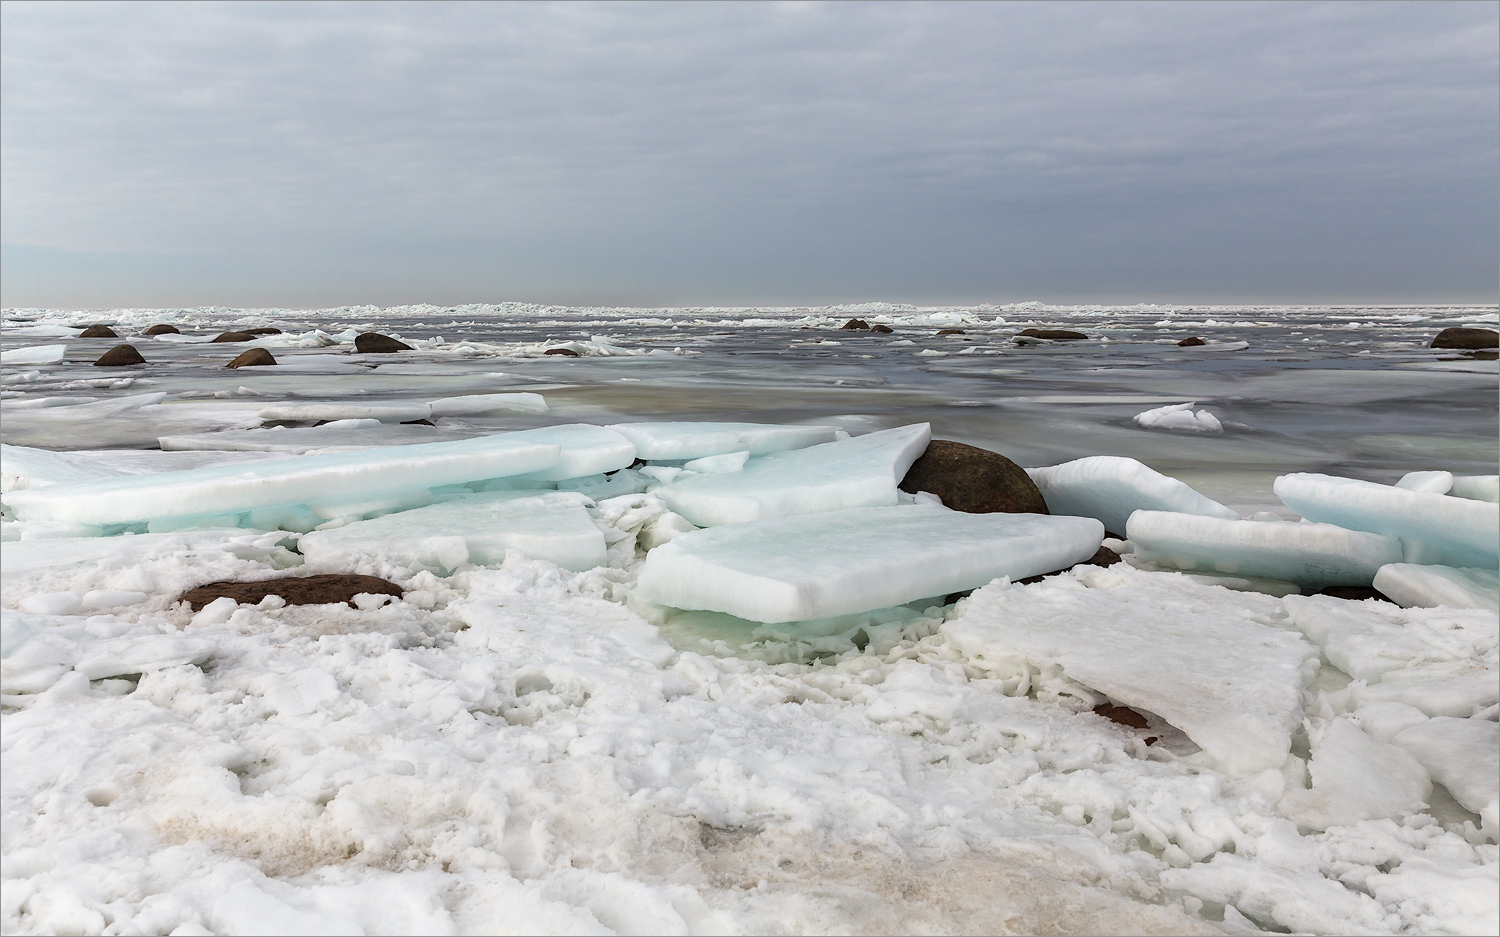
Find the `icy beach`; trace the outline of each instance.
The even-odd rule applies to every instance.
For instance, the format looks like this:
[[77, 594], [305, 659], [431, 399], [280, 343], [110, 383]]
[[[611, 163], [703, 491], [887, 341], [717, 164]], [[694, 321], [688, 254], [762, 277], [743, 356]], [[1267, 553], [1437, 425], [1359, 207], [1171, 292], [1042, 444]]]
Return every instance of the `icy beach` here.
[[[532, 306], [71, 311], [6, 309], [0, 334], [3, 597], [2, 930], [19, 934], [903, 933], [1474, 934], [1500, 930], [1500, 510], [1496, 355], [1428, 346], [1444, 327], [1497, 328], [1494, 307], [915, 307], [870, 304], [806, 309], [593, 309]], [[980, 469], [934, 491], [933, 439], [1001, 454], [983, 472], [1036, 510], [967, 512]], [[143, 363], [95, 365], [125, 343]]]

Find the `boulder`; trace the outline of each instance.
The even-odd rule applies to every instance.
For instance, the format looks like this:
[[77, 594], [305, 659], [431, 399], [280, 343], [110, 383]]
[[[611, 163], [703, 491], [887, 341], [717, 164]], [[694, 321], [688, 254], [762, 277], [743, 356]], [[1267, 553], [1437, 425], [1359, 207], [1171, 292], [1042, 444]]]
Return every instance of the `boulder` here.
[[856, 318], [851, 318], [841, 326], [841, 330], [868, 330], [872, 327], [866, 321]]
[[558, 356], [579, 357], [579, 353], [571, 349], [558, 347], [547, 349], [543, 354], [549, 356]]
[[967, 513], [1049, 513], [1041, 493], [1024, 469], [1002, 455], [980, 448], [953, 441], [934, 439], [907, 472], [899, 487], [908, 492], [926, 491], [939, 497], [946, 507]]
[[1086, 334], [1070, 330], [1058, 329], [1044, 329], [1028, 328], [1018, 333], [1017, 337], [1027, 337], [1058, 341], [1084, 340], [1088, 338]]
[[[1148, 721], [1143, 715], [1128, 707], [1104, 703], [1094, 708], [1093, 712], [1119, 725], [1143, 731], [1149, 727]], [[1144, 740], [1144, 744], [1148, 746], [1152, 745], [1160, 739], [1156, 736], [1147, 736]]]
[[1487, 351], [1482, 350], [1478, 351], [1473, 351], [1468, 354], [1468, 357], [1477, 360], [1496, 360], [1500, 358], [1500, 354], [1495, 351]]
[[153, 336], [163, 334], [181, 334], [178, 328], [169, 324], [155, 324], [146, 329], [143, 334], [147, 336]]
[[401, 425], [415, 425], [436, 426], [431, 420], [423, 418], [424, 419], [417, 419], [413, 420], [401, 421]]
[[264, 366], [277, 364], [276, 358], [266, 349], [257, 347], [242, 353], [225, 366], [229, 368], [238, 368], [250, 366]]
[[120, 367], [144, 364], [145, 360], [131, 344], [121, 344], [113, 347], [94, 362], [94, 366], [107, 367]]
[[398, 340], [382, 334], [368, 331], [357, 336], [355, 340], [356, 351], [360, 353], [393, 353], [405, 350], [413, 350], [412, 346]]
[[1191, 336], [1175, 343], [1180, 347], [1189, 347], [1206, 345], [1206, 343], [1202, 338], [1195, 336]]
[[939, 330], [936, 334], [937, 336], [958, 335], [962, 335], [966, 334], [963, 329], [951, 328]]
[[870, 331], [877, 333], [885, 333], [887, 334], [895, 332], [890, 326], [878, 323], [870, 327]]
[[283, 334], [281, 329], [273, 327], [257, 327], [253, 328], [246, 328], [239, 330], [247, 334], [259, 336], [260, 335], [266, 335]]
[[78, 338], [114, 338], [118, 337], [117, 333], [107, 325], [96, 324], [88, 327], [79, 334]]
[[195, 612], [220, 597], [229, 597], [240, 603], [256, 605], [268, 595], [278, 595], [289, 605], [348, 603], [357, 594], [383, 594], [401, 597], [405, 591], [396, 584], [374, 576], [347, 574], [325, 574], [309, 576], [285, 576], [273, 579], [241, 582], [233, 581], [217, 581], [197, 587], [183, 594], [179, 601], [186, 601]]
[[1500, 347], [1500, 332], [1491, 329], [1477, 328], [1451, 327], [1442, 330], [1432, 341], [1429, 347], [1443, 349], [1479, 349]]
[[240, 331], [227, 331], [220, 334], [213, 339], [211, 343], [233, 343], [244, 342], [253, 340], [255, 336], [249, 333]]

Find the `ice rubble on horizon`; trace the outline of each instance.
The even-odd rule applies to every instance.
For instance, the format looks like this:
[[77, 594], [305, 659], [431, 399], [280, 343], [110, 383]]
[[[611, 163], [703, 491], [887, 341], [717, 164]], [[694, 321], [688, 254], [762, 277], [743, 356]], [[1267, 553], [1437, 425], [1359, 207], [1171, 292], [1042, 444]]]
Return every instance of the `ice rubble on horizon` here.
[[1135, 546], [1135, 556], [1188, 571], [1202, 569], [1286, 581], [1314, 589], [1334, 585], [1370, 585], [1381, 567], [1402, 560], [1401, 543], [1393, 537], [1347, 529], [1330, 524], [1237, 520], [1182, 513], [1143, 510], [1134, 512], [1127, 521], [1127, 537]]
[[1137, 510], [1166, 511], [1238, 520], [1237, 513], [1195, 491], [1184, 483], [1157, 472], [1135, 459], [1111, 456], [1092, 456], [1054, 466], [1025, 469], [1040, 490], [1051, 514], [1093, 517], [1101, 521], [1107, 530], [1115, 534], [1124, 533], [1130, 514]]
[[913, 462], [924, 452], [930, 438], [930, 425], [921, 423], [751, 459], [739, 472], [683, 478], [656, 490], [656, 494], [674, 511], [700, 527], [704, 527], [856, 508], [897, 505], [899, 499], [897, 486]]
[[1489, 569], [1393, 563], [1378, 569], [1372, 586], [1402, 607], [1429, 607], [1446, 606], [1451, 608], [1500, 610], [1500, 571]]
[[1406, 562], [1492, 568], [1500, 564], [1500, 504], [1314, 473], [1298, 473], [1277, 477], [1272, 488], [1282, 501], [1309, 521], [1335, 524], [1342, 527], [1389, 535], [1401, 539]]
[[930, 505], [861, 508], [727, 525], [683, 534], [649, 553], [636, 587], [636, 597], [673, 608], [722, 612], [753, 621], [782, 622], [824, 618], [872, 610], [978, 587], [1002, 575], [1017, 579], [1068, 567], [1094, 555], [1103, 537], [1103, 527], [1092, 519], [1023, 514], [968, 514]]
[[593, 522], [585, 508], [592, 501], [577, 492], [547, 491], [501, 491], [479, 494], [302, 535], [298, 546], [311, 569], [335, 571], [353, 570], [363, 558], [373, 558], [406, 567], [448, 573], [467, 563], [490, 565], [502, 563], [509, 548], [578, 572], [606, 564], [606, 545], [603, 533]]
[[638, 458], [649, 461], [679, 461], [746, 451], [753, 457], [802, 448], [834, 441], [837, 426], [702, 422], [616, 423], [606, 427], [625, 436], [636, 446]]
[[1195, 403], [1189, 403], [1165, 406], [1135, 414], [1133, 421], [1142, 428], [1205, 433], [1223, 433], [1223, 427], [1220, 421], [1206, 409], [1194, 411]]

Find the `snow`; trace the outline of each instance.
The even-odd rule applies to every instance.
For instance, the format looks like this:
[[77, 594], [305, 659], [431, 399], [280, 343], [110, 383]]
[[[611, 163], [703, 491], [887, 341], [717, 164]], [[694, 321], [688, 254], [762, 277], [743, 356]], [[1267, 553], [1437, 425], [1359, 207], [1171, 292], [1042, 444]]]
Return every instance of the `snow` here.
[[1368, 736], [1353, 719], [1340, 717], [1326, 723], [1313, 741], [1308, 769], [1313, 783], [1310, 789], [1290, 792], [1281, 806], [1303, 826], [1320, 831], [1333, 826], [1348, 826], [1364, 820], [1394, 818], [1419, 812], [1426, 807], [1431, 791], [1431, 778], [1422, 764], [1404, 749]]
[[1225, 519], [1192, 514], [1144, 510], [1134, 512], [1127, 521], [1127, 538], [1134, 544], [1136, 557], [1168, 566], [1189, 570], [1202, 569], [1288, 581], [1314, 589], [1331, 585], [1370, 585], [1381, 566], [1401, 560], [1401, 544], [1393, 537], [1344, 529], [1330, 524], [1291, 523]]
[[1301, 718], [1301, 692], [1316, 670], [1316, 652], [1302, 638], [1276, 627], [1274, 598], [1243, 596], [1236, 611], [1214, 609], [1191, 580], [1118, 567], [1085, 569], [1055, 577], [1050, 587], [994, 584], [973, 593], [943, 627], [956, 646], [991, 668], [1021, 673], [1024, 681], [1058, 675], [1100, 695], [1086, 698], [1088, 708], [1105, 699], [1156, 715], [1184, 733], [1206, 753], [1208, 762], [1228, 775], [1242, 777], [1281, 767], [1290, 751], [1292, 733]]
[[891, 506], [898, 503], [898, 484], [914, 461], [924, 452], [931, 435], [929, 424], [921, 423], [752, 459], [739, 472], [686, 477], [658, 489], [656, 493], [671, 509], [701, 527], [864, 507]]
[[556, 465], [560, 449], [559, 445], [516, 441], [504, 434], [465, 440], [300, 457], [143, 476], [111, 478], [11, 492], [5, 502], [21, 520], [67, 521], [90, 524], [115, 524], [171, 517], [220, 514], [273, 505], [304, 503], [348, 514], [380, 509], [366, 505], [402, 502], [407, 493], [442, 485], [522, 474]]
[[718, 611], [756, 622], [788, 622], [852, 614], [978, 587], [998, 577], [1022, 578], [1067, 567], [1092, 556], [1104, 534], [1097, 521], [1021, 514], [967, 514], [929, 505], [866, 508], [734, 524], [679, 535], [648, 553], [635, 593], [638, 598], [676, 608]]
[[68, 346], [61, 344], [38, 346], [27, 346], [0, 351], [0, 364], [14, 366], [55, 364], [63, 361]]
[[1434, 780], [1443, 785], [1459, 803], [1472, 812], [1480, 815], [1485, 829], [1494, 837], [1500, 820], [1500, 724], [1492, 720], [1437, 717], [1404, 730], [1394, 736], [1391, 743], [1410, 752], [1428, 769]]
[[312, 569], [343, 572], [368, 569], [371, 563], [384, 563], [410, 569], [426, 569], [445, 574], [468, 563], [481, 566], [501, 564], [510, 550], [572, 570], [583, 570], [606, 564], [604, 536], [584, 508], [593, 502], [579, 493], [555, 491], [517, 491], [475, 495], [302, 535], [298, 546]]
[[832, 441], [837, 427], [740, 423], [701, 423], [661, 422], [612, 424], [608, 428], [619, 432], [636, 445], [638, 458], [650, 461], [688, 460], [743, 451], [757, 457]]
[[1371, 531], [1402, 539], [1408, 562], [1493, 568], [1500, 564], [1500, 504], [1416, 491], [1347, 478], [1307, 473], [1278, 476], [1274, 484], [1275, 493], [1284, 503], [1310, 521], [1330, 523], [1352, 529]]
[[1208, 410], [1192, 410], [1196, 403], [1185, 403], [1176, 405], [1169, 405], [1136, 414], [1133, 418], [1134, 423], [1143, 428], [1205, 433], [1223, 433], [1222, 423]]
[[1496, 570], [1398, 563], [1382, 566], [1373, 579], [1373, 586], [1401, 606], [1470, 608], [1500, 610], [1500, 576]]
[[1182, 482], [1158, 473], [1135, 459], [1110, 456], [1092, 456], [1055, 466], [1026, 469], [1040, 490], [1051, 514], [1094, 517], [1104, 523], [1106, 530], [1115, 533], [1123, 532], [1129, 517], [1135, 510], [1168, 511], [1238, 520], [1239, 515], [1222, 505], [1203, 496]]

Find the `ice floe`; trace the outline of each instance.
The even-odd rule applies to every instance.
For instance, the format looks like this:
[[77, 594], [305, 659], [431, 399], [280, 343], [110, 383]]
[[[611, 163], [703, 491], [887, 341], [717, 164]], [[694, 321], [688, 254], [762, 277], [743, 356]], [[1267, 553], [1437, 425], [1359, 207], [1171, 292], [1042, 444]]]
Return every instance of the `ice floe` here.
[[13, 366], [38, 365], [54, 364], [63, 360], [68, 346], [61, 344], [39, 346], [29, 346], [0, 351], [0, 363]]
[[1436, 565], [1393, 563], [1378, 570], [1373, 580], [1374, 587], [1401, 606], [1471, 608], [1500, 610], [1500, 573], [1493, 569], [1459, 568]]
[[1195, 403], [1173, 404], [1139, 413], [1133, 417], [1133, 421], [1142, 428], [1204, 433], [1223, 433], [1223, 427], [1219, 419], [1207, 410], [1194, 410]]
[[649, 461], [687, 460], [746, 451], [752, 456], [760, 456], [834, 441], [837, 427], [740, 423], [711, 423], [662, 422], [613, 424], [607, 427], [620, 433], [636, 445], [638, 458]]
[[1135, 459], [1110, 456], [1093, 456], [1054, 466], [1026, 469], [1043, 496], [1051, 513], [1097, 518], [1112, 533], [1123, 533], [1130, 515], [1136, 510], [1169, 511], [1238, 520], [1239, 515], [1228, 508], [1200, 494], [1182, 482], [1157, 472]]
[[542, 470], [525, 474], [523, 478], [556, 481], [579, 478], [610, 472], [630, 466], [636, 457], [636, 448], [630, 440], [618, 432], [603, 427], [586, 424], [565, 424], [507, 434], [512, 441], [560, 445], [559, 459], [554, 465]]

